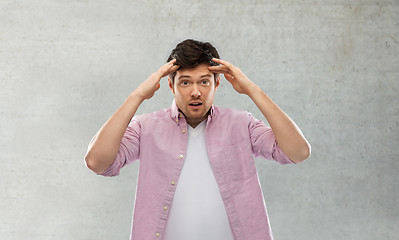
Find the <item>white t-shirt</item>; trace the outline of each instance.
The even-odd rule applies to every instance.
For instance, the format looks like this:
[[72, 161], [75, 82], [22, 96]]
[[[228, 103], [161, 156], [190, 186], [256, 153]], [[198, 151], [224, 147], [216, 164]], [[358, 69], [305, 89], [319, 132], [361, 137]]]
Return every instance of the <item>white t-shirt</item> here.
[[215, 178], [210, 163], [207, 152], [205, 141], [205, 135], [206, 119], [194, 129], [188, 125], [188, 144], [186, 157], [172, 203], [167, 222], [165, 233], [165, 240], [221, 240], [234, 240], [233, 234], [231, 229], [224, 204]]

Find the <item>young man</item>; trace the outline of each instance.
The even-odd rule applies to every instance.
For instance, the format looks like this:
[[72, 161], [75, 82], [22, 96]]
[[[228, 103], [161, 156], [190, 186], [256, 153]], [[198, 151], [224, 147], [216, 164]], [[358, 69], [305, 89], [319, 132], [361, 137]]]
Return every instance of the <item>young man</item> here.
[[[210, 44], [189, 39], [178, 44], [169, 57], [168, 62], [135, 89], [119, 109], [115, 112], [94, 137], [90, 144], [85, 159], [88, 167], [99, 175], [110, 176], [118, 175], [122, 167], [139, 159], [140, 165], [131, 238], [140, 240], [153, 239], [180, 240], [180, 239], [269, 240], [273, 238], [254, 162], [256, 156], [274, 160], [282, 164], [297, 163], [306, 159], [310, 154], [310, 146], [295, 123], [255, 84], [246, 77], [239, 68], [226, 61], [220, 59], [216, 49]], [[270, 127], [253, 117], [250, 113], [233, 109], [225, 109], [213, 105], [214, 95], [220, 83], [219, 74], [223, 74], [237, 92], [248, 95], [264, 115]], [[145, 99], [150, 99], [159, 88], [160, 79], [169, 75], [169, 86], [175, 97], [171, 108], [151, 113], [135, 116], [135, 112]]]

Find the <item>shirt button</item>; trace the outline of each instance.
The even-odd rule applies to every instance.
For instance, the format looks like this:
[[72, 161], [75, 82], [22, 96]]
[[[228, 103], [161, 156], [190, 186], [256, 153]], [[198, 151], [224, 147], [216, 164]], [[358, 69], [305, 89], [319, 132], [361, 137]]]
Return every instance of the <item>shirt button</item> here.
[[164, 208], [162, 208], [166, 211], [167, 210], [167, 206], [164, 206]]
[[171, 185], [175, 185], [175, 181], [173, 181], [172, 180]]
[[160, 235], [160, 233], [158, 231], [156, 234], [156, 237], [159, 237]]
[[182, 118], [183, 116], [182, 112], [181, 114], [180, 112], [179, 117]]
[[186, 131], [184, 128], [182, 131], [183, 135]]
[[184, 156], [182, 155], [179, 156], [182, 160]]

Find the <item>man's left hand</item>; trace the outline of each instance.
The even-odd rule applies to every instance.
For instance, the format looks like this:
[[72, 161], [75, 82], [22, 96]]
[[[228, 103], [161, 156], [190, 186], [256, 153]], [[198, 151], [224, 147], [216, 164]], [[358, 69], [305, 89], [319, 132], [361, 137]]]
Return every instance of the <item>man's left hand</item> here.
[[237, 92], [241, 94], [245, 94], [249, 96], [257, 87], [240, 69], [229, 62], [221, 59], [213, 58], [212, 60], [217, 63], [222, 65], [216, 66], [212, 66], [208, 67], [209, 70], [214, 73], [219, 73], [224, 74], [225, 78], [231, 83], [233, 87]]

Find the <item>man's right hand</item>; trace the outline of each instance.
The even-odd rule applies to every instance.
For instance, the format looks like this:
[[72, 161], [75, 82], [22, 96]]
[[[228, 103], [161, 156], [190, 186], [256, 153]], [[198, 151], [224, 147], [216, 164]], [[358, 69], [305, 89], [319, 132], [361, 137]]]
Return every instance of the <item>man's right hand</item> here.
[[85, 157], [86, 165], [92, 170], [98, 174], [103, 173], [113, 162], [117, 155], [121, 141], [129, 123], [140, 105], [145, 99], [150, 99], [160, 87], [160, 79], [176, 71], [180, 66], [173, 64], [177, 61], [174, 59], [164, 65], [157, 71], [150, 75], [148, 79], [144, 81], [141, 85], [134, 90], [122, 105], [108, 120], [93, 138], [89, 145], [88, 151]]
[[152, 98], [155, 93], [160, 87], [160, 79], [176, 71], [180, 66], [178, 65], [174, 65], [177, 59], [173, 59], [161, 67], [155, 72], [148, 77], [143, 83], [134, 90], [133, 94], [139, 97], [142, 101], [148, 99]]

